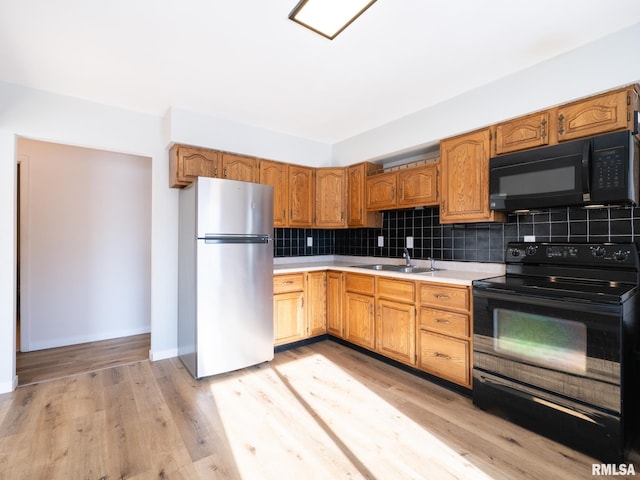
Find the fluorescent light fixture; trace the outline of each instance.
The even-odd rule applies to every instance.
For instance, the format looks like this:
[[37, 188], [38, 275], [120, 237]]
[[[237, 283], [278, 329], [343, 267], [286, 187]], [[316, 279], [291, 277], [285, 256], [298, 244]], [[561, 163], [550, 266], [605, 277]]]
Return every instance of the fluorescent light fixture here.
[[289, 15], [290, 19], [332, 40], [377, 0], [302, 0], [296, 6]]

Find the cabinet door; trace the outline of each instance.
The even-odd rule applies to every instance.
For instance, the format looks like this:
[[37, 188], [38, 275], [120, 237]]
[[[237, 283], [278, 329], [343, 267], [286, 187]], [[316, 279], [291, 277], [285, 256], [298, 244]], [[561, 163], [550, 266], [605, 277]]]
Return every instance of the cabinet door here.
[[256, 158], [237, 155], [226, 153], [222, 153], [222, 162], [223, 178], [233, 180], [249, 182], [258, 182], [258, 173], [257, 160]]
[[319, 227], [332, 228], [346, 227], [346, 189], [347, 185], [346, 176], [346, 172], [344, 168], [321, 168], [315, 170], [315, 225]]
[[326, 307], [327, 303], [326, 288], [326, 272], [311, 272], [307, 273], [306, 278], [307, 318], [308, 329], [307, 336], [316, 336], [326, 333]]
[[283, 163], [265, 160], [260, 160], [260, 183], [273, 186], [274, 190], [274, 227], [284, 227], [288, 225], [288, 177], [289, 173], [287, 164]]
[[440, 208], [440, 223], [486, 222], [491, 221], [504, 221], [504, 214], [489, 210], [489, 173], [490, 141], [489, 128], [442, 141], [440, 146], [442, 182], [442, 198]]
[[495, 144], [495, 154], [502, 154], [545, 145], [549, 144], [550, 115], [548, 111], [545, 111], [498, 124], [496, 127]]
[[295, 165], [289, 165], [289, 227], [311, 227], [313, 222], [313, 198], [314, 192], [313, 169], [309, 167], [303, 167]]
[[344, 335], [343, 324], [344, 274], [341, 272], [329, 271], [327, 274], [327, 332], [332, 335], [342, 338]]
[[303, 339], [306, 333], [306, 325], [304, 311], [304, 292], [299, 291], [274, 295], [274, 341], [275, 345], [284, 344]]
[[463, 340], [421, 330], [419, 332], [419, 345], [418, 366], [423, 370], [445, 379], [467, 387], [471, 386], [470, 370], [470, 349], [468, 341]]
[[633, 128], [633, 109], [638, 94], [630, 88], [596, 96], [585, 100], [574, 102], [557, 108], [558, 132], [558, 141], [565, 141], [622, 129]]
[[366, 181], [367, 175], [379, 169], [380, 167], [371, 163], [365, 162], [349, 167], [347, 171], [347, 223], [348, 227], [357, 227], [380, 228], [382, 225], [382, 217], [381, 213], [367, 210], [365, 201]]
[[396, 207], [397, 172], [390, 172], [367, 177], [366, 182], [366, 207], [370, 210], [384, 210]]
[[416, 320], [415, 308], [413, 305], [385, 300], [380, 298], [377, 303], [378, 318], [377, 319], [377, 333], [376, 350], [381, 354], [407, 364], [415, 365], [415, 344]]
[[398, 207], [422, 206], [435, 205], [438, 203], [438, 163], [432, 163], [417, 167], [413, 167], [405, 170], [398, 171], [398, 186], [399, 192], [397, 202]]
[[198, 176], [207, 177], [217, 177], [219, 156], [217, 151], [179, 145], [174, 145], [170, 152], [170, 187], [179, 187], [187, 185], [193, 182]]
[[372, 350], [375, 348], [375, 330], [374, 301], [373, 297], [350, 292], [346, 292], [345, 297], [345, 339], [350, 342]]

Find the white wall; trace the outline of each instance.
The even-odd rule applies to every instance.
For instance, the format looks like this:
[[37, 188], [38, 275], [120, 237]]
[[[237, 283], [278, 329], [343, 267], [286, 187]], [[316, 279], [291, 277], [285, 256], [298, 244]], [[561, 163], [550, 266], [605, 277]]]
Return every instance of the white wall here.
[[168, 114], [168, 123], [167, 127], [170, 142], [216, 149], [268, 159], [303, 165], [318, 167], [331, 166], [331, 146], [317, 142], [233, 122], [173, 107]]
[[[640, 62], [637, 57], [640, 44], [640, 24], [503, 79], [473, 90], [439, 104], [340, 142], [333, 146], [333, 161], [335, 165], [344, 166], [367, 160], [383, 160], [404, 151], [408, 157], [413, 152], [433, 148], [442, 139], [512, 118], [606, 90], [640, 81]], [[487, 62], [492, 61], [488, 51]]]
[[150, 332], [151, 184], [151, 158], [64, 145], [19, 138], [18, 143], [18, 157], [20, 161], [20, 195], [21, 351], [30, 351]]

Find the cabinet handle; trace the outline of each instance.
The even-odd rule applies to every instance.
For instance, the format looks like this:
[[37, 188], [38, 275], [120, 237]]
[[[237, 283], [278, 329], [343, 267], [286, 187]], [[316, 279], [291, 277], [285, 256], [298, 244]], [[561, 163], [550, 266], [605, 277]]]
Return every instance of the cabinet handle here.
[[295, 283], [292, 281], [283, 281], [282, 280], [281, 285], [289, 285]]
[[563, 125], [564, 115], [562, 114], [560, 114], [558, 118], [558, 122], [559, 126], [558, 132], [561, 136], [564, 132], [564, 128]]
[[434, 354], [435, 357], [442, 358], [446, 360], [451, 360], [451, 358], [449, 355], [442, 353], [436, 351]]
[[433, 294], [434, 297], [438, 299], [449, 300], [450, 298], [450, 296], [442, 294], [435, 293], [437, 294]]
[[546, 119], [543, 119], [541, 123], [541, 138], [544, 139], [546, 138], [546, 123], [547, 125]]
[[227, 168], [225, 167], [223, 171], [223, 174], [224, 178], [227, 178]]
[[287, 218], [286, 217], [286, 209], [283, 209], [283, 219]]
[[437, 318], [435, 318], [434, 321], [436, 323], [444, 324], [449, 325], [450, 323], [450, 321], [448, 320]]
[[214, 167], [214, 177], [216, 177], [217, 179], [218, 175], [218, 167], [216, 167], [218, 166]]
[[392, 187], [391, 192], [391, 196], [392, 200], [395, 199], [395, 187]]

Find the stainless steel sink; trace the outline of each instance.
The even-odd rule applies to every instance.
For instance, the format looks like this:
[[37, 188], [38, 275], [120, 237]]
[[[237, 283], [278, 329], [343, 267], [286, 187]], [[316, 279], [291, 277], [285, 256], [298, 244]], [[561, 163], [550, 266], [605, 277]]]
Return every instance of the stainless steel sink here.
[[357, 268], [361, 268], [371, 270], [384, 271], [388, 271], [406, 273], [430, 273], [441, 270], [436, 268], [434, 269], [427, 267], [408, 266], [402, 265], [373, 264], [372, 264], [367, 265], [352, 265], [352, 267]]

